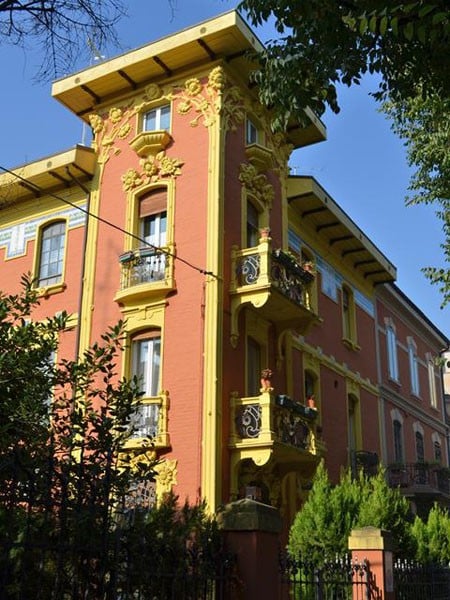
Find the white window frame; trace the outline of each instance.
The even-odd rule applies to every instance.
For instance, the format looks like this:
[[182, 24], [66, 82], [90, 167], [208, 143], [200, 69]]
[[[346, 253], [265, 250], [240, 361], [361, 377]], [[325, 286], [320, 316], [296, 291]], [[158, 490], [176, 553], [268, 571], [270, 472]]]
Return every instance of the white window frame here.
[[[171, 119], [171, 104], [166, 104], [154, 108], [149, 110], [143, 114], [142, 119], [142, 127], [143, 131], [161, 131], [163, 130], [170, 131]], [[149, 127], [149, 122], [151, 118], [154, 118], [154, 126]]]
[[387, 347], [388, 369], [389, 378], [397, 382], [399, 381], [398, 356], [397, 344], [397, 340], [395, 328], [393, 324], [390, 321], [386, 326], [386, 339]]
[[413, 395], [418, 396], [420, 395], [420, 386], [418, 366], [417, 347], [413, 339], [408, 337], [408, 355], [409, 361], [410, 377], [411, 391]]
[[[39, 247], [39, 252], [37, 269], [38, 273], [37, 280], [38, 287], [46, 287], [59, 284], [63, 281], [65, 247], [66, 243], [67, 229], [67, 222], [64, 220], [58, 220], [46, 224], [41, 227]], [[51, 234], [48, 237], [46, 234], [57, 227], [62, 229], [56, 234]], [[55, 239], [57, 246], [55, 248]]]
[[430, 404], [433, 408], [437, 408], [437, 393], [435, 372], [434, 363], [433, 357], [428, 353], [426, 357], [427, 361], [428, 377], [429, 384]]
[[[133, 428], [131, 439], [151, 437], [149, 438], [155, 438], [159, 433], [160, 408], [160, 402], [153, 401], [158, 397], [160, 388], [161, 366], [161, 337], [159, 334], [147, 337], [143, 337], [131, 342], [132, 376], [143, 377], [140, 382], [141, 386], [142, 397], [139, 405], [131, 417], [130, 424]], [[141, 357], [143, 343], [148, 345], [146, 360], [142, 362]], [[143, 369], [139, 366], [143, 364]]]
[[246, 119], [246, 124], [245, 135], [246, 145], [256, 144], [260, 143], [260, 135], [259, 130], [256, 124], [248, 116]]

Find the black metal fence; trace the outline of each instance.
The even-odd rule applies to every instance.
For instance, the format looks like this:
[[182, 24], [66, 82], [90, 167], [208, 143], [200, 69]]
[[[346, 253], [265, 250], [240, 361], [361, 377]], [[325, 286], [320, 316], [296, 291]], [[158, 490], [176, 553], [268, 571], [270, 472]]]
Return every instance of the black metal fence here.
[[92, 480], [82, 472], [75, 476], [75, 467], [64, 470], [60, 463], [56, 468], [50, 459], [38, 468], [10, 458], [0, 462], [0, 600], [185, 600], [219, 600], [236, 597], [233, 591], [235, 566], [233, 558], [224, 552], [219, 534], [212, 521], [203, 518], [201, 510], [185, 506], [179, 511], [173, 498], [173, 505], [164, 505], [158, 509], [140, 501], [133, 504], [128, 494], [126, 503], [117, 501], [108, 482], [109, 470], [102, 465]]
[[450, 600], [450, 567], [442, 565], [423, 565], [413, 561], [399, 560], [394, 564], [394, 582], [396, 594], [396, 600]]
[[367, 600], [371, 598], [377, 598], [376, 591], [370, 595], [371, 585], [370, 573], [366, 561], [358, 562], [353, 560], [348, 556], [327, 561], [319, 567], [311, 562], [298, 557], [294, 557], [283, 553], [280, 557], [280, 566], [283, 589], [288, 591], [289, 597], [298, 600]]

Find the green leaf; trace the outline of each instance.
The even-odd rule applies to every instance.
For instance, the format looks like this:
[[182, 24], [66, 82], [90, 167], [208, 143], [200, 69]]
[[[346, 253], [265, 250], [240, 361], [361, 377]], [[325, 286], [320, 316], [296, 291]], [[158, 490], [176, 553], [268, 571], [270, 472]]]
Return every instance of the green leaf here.
[[379, 31], [382, 36], [384, 36], [386, 32], [388, 23], [388, 18], [385, 16], [383, 16], [380, 21]]
[[363, 17], [360, 19], [359, 30], [360, 34], [362, 35], [367, 31], [368, 27], [368, 22], [367, 18]]
[[414, 25], [412, 22], [408, 22], [405, 27], [403, 32], [406, 39], [410, 41], [412, 40], [414, 33]]
[[369, 28], [372, 33], [376, 33], [378, 21], [377, 16], [372, 16], [370, 19], [369, 24]]

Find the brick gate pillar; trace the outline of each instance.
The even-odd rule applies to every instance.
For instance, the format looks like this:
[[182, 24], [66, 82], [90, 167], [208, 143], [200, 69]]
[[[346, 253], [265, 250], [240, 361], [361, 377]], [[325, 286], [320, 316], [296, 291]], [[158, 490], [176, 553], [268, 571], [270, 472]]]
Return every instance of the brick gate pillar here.
[[366, 560], [369, 566], [370, 600], [395, 600], [394, 586], [393, 581], [393, 544], [390, 532], [373, 527], [366, 527], [352, 531], [348, 541], [348, 548], [352, 553], [352, 557], [355, 561], [359, 562]]
[[237, 566], [238, 588], [230, 600], [256, 600], [266, 598], [272, 600], [279, 600], [280, 596], [279, 551], [279, 536], [282, 526], [282, 522], [278, 510], [270, 506], [248, 499], [242, 499], [226, 505], [218, 511], [217, 518], [224, 537], [225, 549], [236, 556]]

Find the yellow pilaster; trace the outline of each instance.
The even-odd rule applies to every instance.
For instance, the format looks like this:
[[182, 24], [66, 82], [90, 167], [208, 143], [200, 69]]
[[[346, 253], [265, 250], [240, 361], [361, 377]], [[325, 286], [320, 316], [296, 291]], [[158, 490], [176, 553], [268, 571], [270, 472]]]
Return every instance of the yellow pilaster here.
[[99, 220], [90, 215], [99, 215], [100, 191], [100, 184], [103, 172], [103, 165], [99, 165], [92, 183], [89, 205], [88, 203], [89, 213], [86, 223], [87, 231], [86, 246], [84, 260], [83, 284], [79, 325], [80, 329], [78, 351], [80, 357], [88, 347], [91, 341], [95, 279]]
[[209, 129], [209, 162], [207, 226], [207, 270], [215, 275], [206, 276], [205, 293], [205, 305], [203, 395], [202, 441], [201, 480], [201, 491], [210, 511], [215, 511], [221, 500], [221, 463], [220, 459], [221, 437], [221, 423], [222, 371], [221, 358], [223, 319], [222, 274], [223, 240], [220, 232], [223, 231], [223, 208], [224, 178], [223, 174], [224, 138], [219, 117], [222, 98], [219, 93], [217, 109], [217, 117]]

